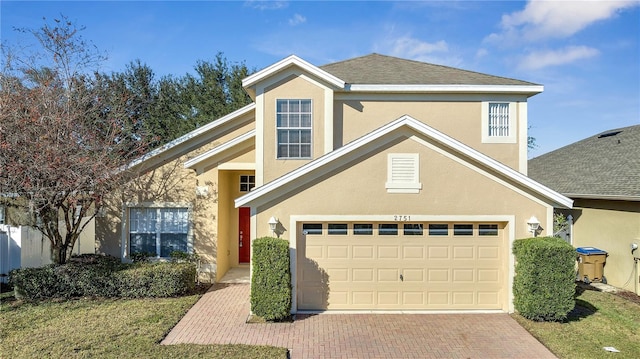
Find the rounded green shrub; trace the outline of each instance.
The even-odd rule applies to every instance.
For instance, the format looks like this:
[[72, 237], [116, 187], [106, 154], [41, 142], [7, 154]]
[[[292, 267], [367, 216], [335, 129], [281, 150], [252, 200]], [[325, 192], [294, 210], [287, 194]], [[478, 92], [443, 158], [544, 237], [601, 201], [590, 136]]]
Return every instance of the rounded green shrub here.
[[514, 242], [513, 251], [516, 258], [515, 274], [513, 286], [514, 306], [517, 312], [524, 317], [536, 321], [557, 321], [564, 320], [575, 305], [575, 264], [576, 256], [575, 249], [563, 240], [552, 237], [519, 239]]

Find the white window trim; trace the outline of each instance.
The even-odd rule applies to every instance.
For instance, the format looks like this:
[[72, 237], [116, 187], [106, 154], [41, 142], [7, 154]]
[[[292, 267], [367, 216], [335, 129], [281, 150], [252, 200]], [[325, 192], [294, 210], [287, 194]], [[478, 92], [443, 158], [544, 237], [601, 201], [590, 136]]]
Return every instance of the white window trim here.
[[[276, 98], [275, 101], [275, 110], [276, 118], [274, 119], [275, 129], [275, 158], [278, 160], [308, 160], [313, 159], [314, 149], [314, 103], [313, 99], [307, 98]], [[310, 157], [278, 157], [278, 148], [279, 144], [278, 139], [278, 130], [293, 129], [297, 128], [286, 127], [279, 128], [277, 121], [278, 107], [277, 103], [280, 100], [309, 100], [311, 108], [311, 117], [310, 136], [311, 140], [310, 147]], [[297, 127], [300, 129], [303, 127]]]
[[194, 236], [193, 231], [194, 227], [193, 214], [193, 206], [188, 203], [164, 202], [157, 203], [149, 202], [145, 202], [141, 203], [125, 203], [122, 210], [122, 225], [121, 248], [121, 257], [123, 261], [130, 261], [131, 259], [130, 245], [129, 241], [130, 235], [129, 217], [131, 208], [187, 208], [187, 215], [189, 227], [187, 234], [187, 253], [191, 254], [194, 253], [194, 242], [193, 238]]
[[[387, 182], [385, 183], [385, 187], [388, 193], [411, 193], [416, 194], [422, 189], [422, 185], [420, 182], [419, 159], [419, 154], [415, 153], [389, 153], [387, 160]], [[393, 181], [393, 165], [394, 159], [412, 160], [414, 166], [412, 178], [411, 182], [401, 182]]]
[[[481, 126], [482, 138], [482, 143], [517, 143], [518, 128], [517, 127], [517, 118], [516, 103], [511, 101], [483, 101], [481, 106], [482, 116]], [[489, 105], [492, 103], [507, 103], [509, 106], [509, 136], [489, 136]]]

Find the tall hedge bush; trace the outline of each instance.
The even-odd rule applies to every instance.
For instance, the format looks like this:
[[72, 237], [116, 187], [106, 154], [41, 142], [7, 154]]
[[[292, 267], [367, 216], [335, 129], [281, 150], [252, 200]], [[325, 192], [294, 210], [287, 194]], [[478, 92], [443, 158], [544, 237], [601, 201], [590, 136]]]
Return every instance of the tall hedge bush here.
[[514, 242], [513, 250], [516, 260], [515, 275], [513, 287], [514, 297], [514, 307], [523, 317], [537, 321], [557, 321], [564, 320], [575, 305], [575, 269], [576, 253], [574, 248], [566, 242], [558, 238], [548, 237], [520, 239]]
[[253, 240], [253, 250], [252, 259], [253, 267], [251, 291], [251, 309], [254, 314], [268, 321], [276, 321], [285, 319], [290, 316], [291, 306], [291, 280], [289, 250], [289, 243], [285, 240], [269, 237], [264, 237]]

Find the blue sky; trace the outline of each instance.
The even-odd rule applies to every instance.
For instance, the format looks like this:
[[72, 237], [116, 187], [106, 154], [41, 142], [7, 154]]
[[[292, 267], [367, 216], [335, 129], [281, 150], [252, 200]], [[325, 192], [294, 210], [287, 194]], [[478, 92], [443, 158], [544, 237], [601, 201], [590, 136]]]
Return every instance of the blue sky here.
[[14, 27], [40, 28], [44, 18], [53, 19], [62, 14], [87, 29], [81, 35], [109, 55], [103, 71], [120, 71], [132, 60], [139, 59], [150, 66], [158, 77], [171, 74], [182, 75], [191, 71], [197, 60], [212, 60], [219, 51], [232, 62], [245, 62], [249, 68], [261, 69], [293, 53], [317, 66], [374, 52], [534, 82], [545, 86], [545, 91], [529, 100], [530, 135], [537, 139], [538, 148], [530, 152], [531, 158], [606, 130], [640, 124], [640, 1], [425, 1], [326, 2], [294, 1], [163, 2], [159, 1], [48, 1], [44, 2], [3, 0], [0, 4], [0, 35], [3, 42], [25, 44], [32, 39], [13, 31]]

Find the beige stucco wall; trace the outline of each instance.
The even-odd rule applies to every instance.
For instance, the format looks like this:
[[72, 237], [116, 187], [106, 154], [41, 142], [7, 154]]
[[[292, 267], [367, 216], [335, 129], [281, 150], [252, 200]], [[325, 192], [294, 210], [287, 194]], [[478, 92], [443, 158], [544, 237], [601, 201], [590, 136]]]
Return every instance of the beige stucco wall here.
[[[334, 143], [336, 147], [343, 145], [373, 130], [404, 115], [408, 115], [465, 144], [493, 158], [514, 169], [519, 171], [519, 143], [482, 143], [482, 113], [481, 104], [486, 98], [463, 98], [455, 100], [453, 96], [445, 100], [434, 100], [413, 95], [395, 96], [387, 95], [388, 99], [352, 100], [335, 100], [334, 115]], [[514, 131], [518, 132], [518, 124], [520, 120], [517, 115], [520, 112], [516, 110], [516, 116]], [[514, 98], [501, 99], [497, 97], [492, 101], [514, 101]]]
[[292, 170], [309, 162], [309, 160], [299, 160], [295, 159], [283, 160], [276, 159], [277, 155], [276, 136], [276, 101], [279, 99], [312, 99], [312, 111], [313, 115], [312, 132], [313, 139], [312, 146], [313, 159], [317, 158], [323, 154], [324, 142], [324, 90], [315, 84], [303, 78], [291, 76], [266, 88], [263, 96], [264, 116], [263, 126], [264, 126], [263, 178], [266, 183]]
[[[577, 199], [574, 204], [574, 209], [570, 212], [574, 218], [573, 237], [573, 246], [578, 247], [595, 247], [607, 251], [608, 255], [604, 269], [604, 275], [610, 285], [633, 291], [635, 290], [633, 277], [634, 261], [631, 252], [631, 242], [640, 245], [640, 203], [628, 201], [589, 200]], [[640, 257], [640, 249], [634, 252], [636, 257]]]
[[[526, 222], [533, 214], [543, 223], [547, 223], [547, 217], [551, 210], [549, 206], [513, 187], [497, 183], [495, 179], [474, 168], [451, 158], [416, 141], [406, 138], [401, 138], [391, 143], [377, 148], [370, 156], [354, 157], [350, 162], [345, 163], [328, 174], [306, 185], [293, 188], [281, 198], [259, 206], [256, 221], [256, 237], [271, 235], [267, 222], [271, 216], [277, 217], [286, 229], [282, 237], [288, 239], [291, 233], [289, 218], [293, 215], [405, 215], [478, 216], [496, 215], [515, 216], [515, 238], [530, 237]], [[387, 177], [387, 153], [420, 153], [420, 179], [423, 189], [417, 194], [388, 194], [385, 188]], [[546, 228], [540, 235], [547, 234]]]
[[[127, 206], [189, 206], [192, 224], [190, 231], [194, 250], [202, 258], [201, 280], [213, 282], [216, 278], [219, 246], [218, 236], [219, 218], [219, 197], [222, 195], [218, 176], [219, 172], [217, 166], [222, 163], [252, 163], [255, 156], [254, 150], [249, 146], [237, 151], [231, 150], [198, 165], [195, 169], [185, 168], [184, 162], [254, 129], [254, 122], [242, 117], [236, 124], [230, 125], [219, 131], [208, 143], [185, 154], [157, 168], [150, 170], [134, 179], [120, 190], [114, 193], [106, 199], [102, 215], [96, 218], [96, 252], [121, 257], [124, 252], [121, 243], [128, 233]], [[172, 153], [181, 151], [179, 147], [167, 151], [164, 156], [171, 157]], [[223, 247], [229, 244], [223, 243]]]

